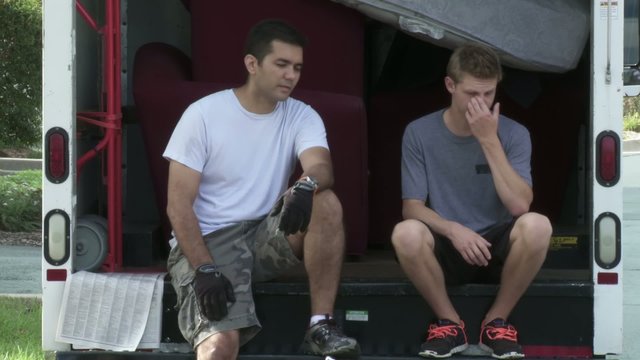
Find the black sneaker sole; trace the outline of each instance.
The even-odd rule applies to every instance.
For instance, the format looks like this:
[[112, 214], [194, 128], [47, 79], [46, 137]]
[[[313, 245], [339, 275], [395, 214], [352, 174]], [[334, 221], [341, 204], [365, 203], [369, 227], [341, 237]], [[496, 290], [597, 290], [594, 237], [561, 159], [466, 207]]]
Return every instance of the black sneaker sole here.
[[305, 342], [300, 347], [300, 352], [307, 355], [324, 356], [329, 356], [339, 358], [358, 358], [361, 353], [359, 345], [353, 348], [348, 348], [338, 349], [334, 351], [327, 353], [323, 353], [313, 350], [311, 345]]

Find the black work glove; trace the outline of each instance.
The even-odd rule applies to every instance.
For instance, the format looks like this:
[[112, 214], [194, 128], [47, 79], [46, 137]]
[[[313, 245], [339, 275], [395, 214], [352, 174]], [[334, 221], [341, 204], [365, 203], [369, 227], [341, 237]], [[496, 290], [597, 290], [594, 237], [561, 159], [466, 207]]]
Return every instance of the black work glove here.
[[213, 264], [206, 264], [201, 266], [196, 270], [193, 284], [194, 290], [202, 312], [209, 320], [218, 321], [224, 318], [228, 313], [227, 303], [234, 303], [236, 299], [231, 282], [223, 274], [219, 272]]
[[310, 221], [314, 193], [317, 188], [317, 182], [311, 178], [307, 177], [297, 181], [292, 188], [283, 195], [279, 200], [274, 210], [271, 215], [274, 216], [282, 211], [282, 215], [280, 219], [279, 228], [287, 235], [306, 231]]

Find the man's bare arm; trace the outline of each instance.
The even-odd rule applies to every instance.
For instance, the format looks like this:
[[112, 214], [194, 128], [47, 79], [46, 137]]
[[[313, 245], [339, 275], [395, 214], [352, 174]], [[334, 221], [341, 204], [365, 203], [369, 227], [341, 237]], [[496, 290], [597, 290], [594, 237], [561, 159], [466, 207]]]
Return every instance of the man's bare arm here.
[[512, 167], [503, 149], [497, 133], [498, 125], [500, 104], [496, 103], [491, 111], [480, 98], [473, 98], [468, 105], [468, 110], [466, 114], [472, 133], [476, 138], [480, 144], [490, 167], [497, 193], [502, 202], [512, 215], [516, 216], [521, 215], [529, 211], [530, 205], [533, 199], [533, 193], [531, 187], [524, 180]]
[[489, 165], [493, 179], [498, 195], [505, 206], [513, 216], [518, 216], [528, 212], [533, 198], [533, 193], [531, 188], [513, 168], [508, 160], [500, 142], [497, 138], [481, 144]]
[[489, 248], [491, 245], [488, 241], [470, 229], [456, 222], [445, 219], [424, 204], [424, 200], [406, 199], [403, 202], [403, 218], [418, 220], [428, 225], [433, 231], [446, 237], [451, 241], [455, 249], [459, 252], [466, 262], [472, 265], [482, 266], [486, 266], [491, 258], [491, 254]]
[[168, 198], [167, 213], [180, 248], [194, 269], [199, 267], [200, 265], [214, 262], [204, 242], [198, 220], [193, 209], [193, 205], [199, 189], [201, 174], [198, 172], [176, 161], [171, 161], [169, 167]]
[[300, 161], [303, 171], [302, 177], [309, 176], [314, 178], [318, 183], [318, 192], [332, 187], [334, 182], [333, 168], [329, 150], [323, 147], [313, 147], [303, 151], [300, 156]]

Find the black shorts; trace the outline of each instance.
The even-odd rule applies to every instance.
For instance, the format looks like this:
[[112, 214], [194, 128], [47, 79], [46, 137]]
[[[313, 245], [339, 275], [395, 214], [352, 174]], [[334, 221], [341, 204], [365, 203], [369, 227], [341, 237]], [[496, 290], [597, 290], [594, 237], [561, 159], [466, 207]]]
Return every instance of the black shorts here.
[[493, 245], [490, 247], [491, 259], [486, 267], [482, 266], [472, 265], [466, 262], [462, 256], [455, 248], [449, 239], [434, 232], [430, 229], [434, 237], [435, 242], [434, 251], [436, 257], [442, 268], [447, 285], [456, 285], [468, 283], [499, 283], [503, 266], [509, 251], [510, 244], [509, 238], [516, 219], [510, 222], [499, 224], [491, 228], [481, 235]]

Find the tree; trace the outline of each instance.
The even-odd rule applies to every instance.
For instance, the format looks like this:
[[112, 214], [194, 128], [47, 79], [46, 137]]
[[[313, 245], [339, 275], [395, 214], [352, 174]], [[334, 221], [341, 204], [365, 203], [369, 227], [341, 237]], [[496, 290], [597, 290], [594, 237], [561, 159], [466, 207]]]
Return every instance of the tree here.
[[42, 21], [41, 0], [0, 0], [0, 143], [16, 145], [35, 145], [40, 141], [41, 127], [41, 72], [42, 36], [41, 25]]

